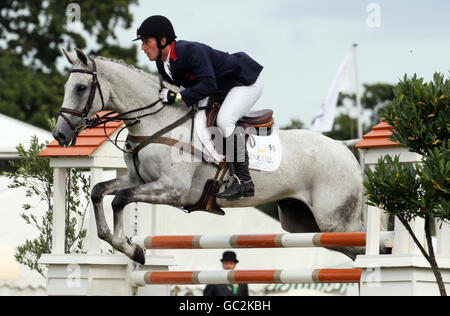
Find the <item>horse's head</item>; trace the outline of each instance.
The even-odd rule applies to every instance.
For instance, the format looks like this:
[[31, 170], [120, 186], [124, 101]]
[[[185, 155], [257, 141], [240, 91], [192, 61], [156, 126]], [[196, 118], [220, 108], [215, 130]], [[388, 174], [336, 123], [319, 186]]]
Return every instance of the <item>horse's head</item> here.
[[76, 49], [76, 56], [73, 56], [64, 51], [64, 55], [73, 66], [71, 73], [68, 80], [65, 85], [65, 91], [63, 104], [61, 108], [55, 129], [53, 131], [53, 136], [58, 142], [60, 146], [70, 147], [74, 145], [78, 134], [86, 127], [89, 121], [95, 114], [103, 109], [109, 98], [109, 84], [101, 75], [98, 71], [97, 64], [94, 59], [88, 58], [83, 51]]

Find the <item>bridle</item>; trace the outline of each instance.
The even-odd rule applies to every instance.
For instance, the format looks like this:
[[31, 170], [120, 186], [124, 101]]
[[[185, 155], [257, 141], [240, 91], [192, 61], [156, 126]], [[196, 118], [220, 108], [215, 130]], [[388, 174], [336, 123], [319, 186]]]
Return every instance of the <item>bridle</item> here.
[[[90, 87], [89, 97], [83, 110], [81, 111], [71, 109], [62, 107], [57, 115], [61, 116], [66, 121], [73, 131], [73, 132], [77, 134], [85, 128], [93, 128], [103, 124], [106, 126], [106, 123], [114, 121], [123, 121], [126, 123], [126, 127], [129, 127], [140, 122], [140, 119], [144, 117], [156, 114], [162, 110], [165, 106], [164, 103], [161, 108], [154, 112], [134, 117], [124, 117], [130, 114], [152, 108], [163, 100], [159, 99], [149, 105], [117, 115], [115, 111], [109, 112], [102, 116], [97, 115], [91, 119], [88, 119], [89, 110], [91, 110], [97, 89], [98, 89], [102, 105], [101, 111], [103, 111], [105, 107], [104, 99], [101, 86], [98, 80], [96, 63], [94, 59], [89, 57], [92, 64], [92, 70], [80, 69], [72, 69], [70, 73], [82, 73], [92, 75], [92, 79]], [[74, 126], [68, 118], [66, 114], [67, 114], [79, 117], [83, 120], [78, 126]], [[160, 86], [162, 90], [164, 86], [162, 78], [160, 76]]]
[[[83, 110], [81, 111], [71, 109], [62, 107], [59, 112], [58, 115], [62, 117], [68, 124], [72, 129], [77, 134], [84, 128], [89, 125], [90, 121], [87, 117], [90, 110], [91, 110], [97, 89], [98, 89], [102, 104], [102, 111], [105, 107], [104, 100], [102, 91], [97, 75], [97, 67], [94, 58], [89, 58], [92, 64], [92, 70], [78, 69], [72, 69], [70, 73], [83, 73], [92, 75], [92, 78], [89, 95], [87, 102]], [[79, 117], [84, 121], [78, 126], [74, 126], [67, 117], [66, 114], [68, 114]]]

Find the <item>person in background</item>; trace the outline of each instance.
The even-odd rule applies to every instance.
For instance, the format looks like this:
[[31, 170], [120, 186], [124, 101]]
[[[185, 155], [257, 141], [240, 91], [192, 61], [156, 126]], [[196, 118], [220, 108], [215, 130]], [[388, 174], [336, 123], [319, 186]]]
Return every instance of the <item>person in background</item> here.
[[[225, 285], [207, 285], [203, 291], [204, 296], [249, 296], [248, 291], [248, 284], [227, 284]], [[221, 262], [224, 270], [234, 270], [238, 262], [237, 257], [235, 252], [231, 251], [225, 251], [222, 256]]]

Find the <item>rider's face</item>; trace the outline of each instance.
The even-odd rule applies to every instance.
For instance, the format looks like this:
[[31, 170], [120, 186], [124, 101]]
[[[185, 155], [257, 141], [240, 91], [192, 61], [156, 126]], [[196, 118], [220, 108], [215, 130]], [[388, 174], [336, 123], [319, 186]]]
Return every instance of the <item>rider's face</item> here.
[[152, 37], [150, 38], [142, 39], [142, 44], [141, 48], [146, 54], [151, 61], [156, 61], [158, 57], [159, 53], [159, 51], [156, 39]]

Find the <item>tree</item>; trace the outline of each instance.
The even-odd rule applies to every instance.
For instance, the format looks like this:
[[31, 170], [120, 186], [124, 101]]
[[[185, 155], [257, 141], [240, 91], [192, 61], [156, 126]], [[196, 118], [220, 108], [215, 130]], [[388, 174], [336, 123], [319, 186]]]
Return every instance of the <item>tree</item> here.
[[[394, 86], [390, 84], [386, 83], [375, 83], [373, 84], [363, 84], [363, 92], [361, 96], [361, 104], [363, 111], [365, 110], [370, 113], [370, 120], [367, 124], [363, 124], [363, 130], [367, 131], [373, 126], [379, 123], [381, 119], [380, 111], [383, 109], [386, 104], [394, 99]], [[350, 94], [340, 93], [338, 100], [338, 107], [342, 107], [346, 104], [349, 104], [351, 108], [356, 108], [356, 94]], [[356, 119], [354, 119], [354, 126], [356, 131]], [[345, 138], [350, 139], [355, 137]]]
[[[3, 0], [0, 7], [0, 40], [4, 42], [3, 48], [7, 48], [11, 53], [20, 57], [23, 61], [27, 61], [35, 69], [43, 66], [51, 71], [56, 69], [55, 61], [61, 54], [61, 48], [70, 49], [76, 47], [83, 49], [87, 47], [83, 32], [90, 34], [100, 46], [105, 46], [108, 42], [116, 39], [115, 28], [121, 22], [125, 28], [130, 28], [133, 19], [128, 6], [137, 4], [138, 0], [113, 0], [106, 2], [87, 0], [79, 2], [71, 9], [68, 2], [52, 0], [43, 1], [23, 0]], [[77, 12], [79, 15], [81, 28], [76, 30], [71, 26]]]
[[[370, 114], [370, 118], [369, 122], [363, 123], [363, 133], [367, 133], [371, 128], [373, 126], [379, 123], [381, 118], [380, 111], [386, 104], [394, 98], [393, 85], [385, 83], [375, 83], [373, 84], [363, 84], [363, 92], [361, 98], [361, 104], [363, 112]], [[323, 134], [333, 139], [344, 140], [353, 139], [357, 138], [357, 118], [351, 116], [350, 112], [354, 109], [356, 109], [356, 98], [355, 94], [340, 93], [338, 98], [337, 107], [342, 110], [345, 109], [346, 113], [340, 113], [335, 120], [332, 131]]]
[[[380, 122], [381, 117], [379, 112], [386, 104], [394, 98], [393, 90], [394, 86], [386, 83], [377, 83], [373, 84], [364, 84], [361, 98], [361, 102], [363, 113], [370, 115], [370, 119], [367, 123], [362, 122], [363, 134], [367, 133], [372, 127]], [[338, 98], [337, 107], [342, 111], [335, 119], [332, 131], [324, 133], [325, 136], [338, 140], [346, 140], [358, 138], [357, 131], [357, 118], [350, 115], [351, 111], [356, 108], [356, 98], [355, 94], [340, 93]], [[359, 161], [359, 154], [360, 156], [358, 149], [352, 148], [352, 152]]]
[[298, 129], [302, 129], [304, 128], [304, 124], [301, 120], [297, 119], [291, 119], [291, 120], [290, 124], [284, 126], [280, 128], [281, 130]]
[[[431, 234], [431, 226], [434, 218], [443, 221], [450, 221], [450, 141], [449, 137], [450, 121], [450, 80], [445, 80], [443, 75], [436, 73], [432, 82], [426, 83], [415, 75], [411, 79], [406, 76], [396, 87], [394, 100], [388, 104], [381, 112], [386, 121], [393, 126], [393, 133], [391, 139], [406, 147], [411, 151], [422, 155], [422, 162], [414, 165], [400, 164], [398, 156], [392, 158], [387, 156], [380, 159], [375, 171], [367, 170], [368, 181], [364, 183], [367, 190], [368, 204], [378, 207], [397, 217], [409, 232], [424, 256], [429, 262], [437, 281], [441, 295], [446, 295], [445, 287], [435, 257]], [[425, 218], [425, 230], [428, 252], [421, 245], [410, 226], [409, 221], [415, 217]]]
[[333, 139], [338, 140], [344, 140], [355, 139], [357, 136], [357, 119], [352, 117], [348, 114], [342, 113], [336, 117], [334, 122], [332, 131], [324, 133], [324, 135]]
[[42, 1], [24, 0], [26, 1], [6, 0], [0, 3], [0, 111], [4, 114], [48, 130], [47, 119], [56, 117], [63, 100], [64, 84], [67, 79], [67, 69], [61, 72], [57, 67], [57, 58], [61, 56], [61, 52], [63, 48], [70, 51], [75, 47], [85, 49], [87, 45], [84, 33], [90, 34], [96, 41], [95, 48], [90, 47], [89, 54], [124, 59], [128, 64], [137, 65], [137, 46], [121, 47], [114, 42], [116, 38], [116, 26], [122, 24], [126, 29], [131, 26], [132, 18], [129, 8], [131, 4], [136, 4], [138, 0], [114, 0], [107, 2], [88, 0], [79, 3], [80, 13], [80, 27], [76, 29], [70, 24], [70, 14], [68, 2], [52, 0]]
[[[39, 158], [38, 154], [45, 148], [46, 144], [40, 144], [37, 138], [33, 137], [31, 141], [30, 149], [26, 150], [22, 144], [17, 147], [21, 159], [16, 161], [9, 161], [15, 171], [3, 173], [13, 182], [7, 187], [12, 188], [26, 188], [26, 197], [38, 196], [42, 202], [37, 206], [32, 206], [28, 204], [23, 205], [24, 212], [21, 216], [27, 224], [35, 227], [39, 232], [39, 237], [32, 239], [27, 239], [24, 244], [17, 248], [15, 258], [19, 262], [38, 272], [45, 277], [45, 272], [38, 264], [41, 255], [51, 253], [52, 241], [53, 205], [52, 201], [53, 191], [53, 171], [50, 166], [48, 158]], [[67, 202], [65, 210], [66, 217], [65, 238], [65, 253], [84, 253], [84, 242], [87, 232], [83, 225], [90, 199], [88, 178], [76, 169], [70, 169], [66, 178], [66, 194]], [[36, 215], [38, 208], [45, 214], [41, 217]]]
[[42, 128], [48, 129], [48, 119], [56, 116], [63, 99], [65, 76], [57, 72], [50, 74], [24, 66], [20, 58], [16, 55], [6, 52], [0, 53], [0, 108], [2, 113]]

